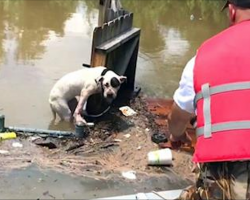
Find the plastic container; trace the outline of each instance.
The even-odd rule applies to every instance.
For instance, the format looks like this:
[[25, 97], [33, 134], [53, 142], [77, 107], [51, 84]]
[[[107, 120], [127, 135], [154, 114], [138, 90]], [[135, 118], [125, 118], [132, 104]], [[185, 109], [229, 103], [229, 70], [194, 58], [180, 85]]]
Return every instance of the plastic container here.
[[148, 165], [172, 165], [172, 159], [173, 159], [171, 150], [167, 148], [159, 150], [149, 152], [147, 156], [148, 158]]
[[79, 138], [85, 138], [86, 137], [85, 126], [80, 124], [76, 124], [75, 127], [75, 136]]
[[5, 116], [4, 115], [0, 115], [0, 132], [4, 132], [5, 130]]
[[5, 133], [0, 133], [0, 140], [15, 139], [17, 137], [15, 132], [3, 132]]

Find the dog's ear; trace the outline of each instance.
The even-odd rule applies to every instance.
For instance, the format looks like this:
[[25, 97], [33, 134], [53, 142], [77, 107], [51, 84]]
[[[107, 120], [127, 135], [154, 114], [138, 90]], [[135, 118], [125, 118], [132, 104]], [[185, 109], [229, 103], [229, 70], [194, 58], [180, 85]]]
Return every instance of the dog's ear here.
[[103, 78], [105, 77], [101, 76], [97, 78], [96, 77], [95, 81], [98, 85], [100, 83], [105, 79]]
[[119, 79], [121, 83], [123, 83], [127, 81], [127, 77], [125, 76], [120, 76]]

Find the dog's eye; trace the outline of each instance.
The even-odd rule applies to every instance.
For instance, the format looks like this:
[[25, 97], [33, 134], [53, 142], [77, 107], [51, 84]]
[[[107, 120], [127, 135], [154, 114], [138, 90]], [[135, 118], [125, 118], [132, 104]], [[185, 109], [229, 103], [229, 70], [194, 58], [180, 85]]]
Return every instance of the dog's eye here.
[[107, 83], [103, 86], [108, 87], [109, 87], [109, 83]]

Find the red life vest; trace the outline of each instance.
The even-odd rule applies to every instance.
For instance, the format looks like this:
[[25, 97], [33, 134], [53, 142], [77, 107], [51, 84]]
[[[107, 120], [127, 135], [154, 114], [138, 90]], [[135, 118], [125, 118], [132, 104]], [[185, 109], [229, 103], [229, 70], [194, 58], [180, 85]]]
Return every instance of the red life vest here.
[[250, 160], [250, 21], [244, 21], [227, 29], [205, 42], [199, 49], [197, 53], [194, 69], [194, 87], [196, 95], [195, 103], [197, 111], [197, 142], [193, 162], [203, 163], [204, 162], [231, 161]]

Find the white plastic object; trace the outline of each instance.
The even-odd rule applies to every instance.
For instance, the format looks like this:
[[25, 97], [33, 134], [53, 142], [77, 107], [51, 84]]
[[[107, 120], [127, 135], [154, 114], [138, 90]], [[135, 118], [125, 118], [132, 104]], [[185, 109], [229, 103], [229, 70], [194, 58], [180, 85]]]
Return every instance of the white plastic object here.
[[23, 146], [24, 145], [18, 142], [13, 142], [12, 145], [13, 147], [18, 148], [22, 148]]
[[136, 172], [134, 171], [124, 171], [126, 172], [122, 172], [122, 176], [127, 179], [134, 180], [136, 179]]
[[9, 151], [5, 150], [0, 150], [0, 154], [9, 154]]
[[95, 124], [91, 122], [87, 122], [87, 124], [86, 125], [90, 127], [93, 127], [94, 125]]
[[122, 106], [124, 107], [120, 107], [119, 109], [123, 114], [124, 115], [128, 117], [128, 116], [132, 116], [136, 114], [136, 113], [133, 109], [128, 106]]
[[171, 150], [169, 148], [165, 148], [165, 149], [158, 150], [149, 152], [147, 156], [148, 158], [148, 165], [172, 165], [172, 161], [173, 159]]

